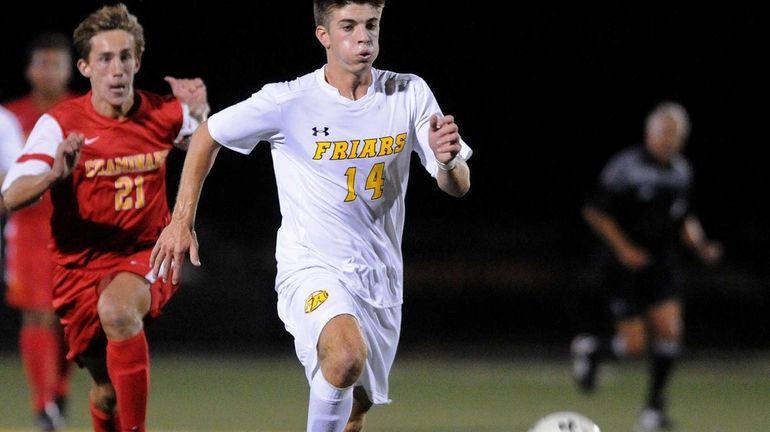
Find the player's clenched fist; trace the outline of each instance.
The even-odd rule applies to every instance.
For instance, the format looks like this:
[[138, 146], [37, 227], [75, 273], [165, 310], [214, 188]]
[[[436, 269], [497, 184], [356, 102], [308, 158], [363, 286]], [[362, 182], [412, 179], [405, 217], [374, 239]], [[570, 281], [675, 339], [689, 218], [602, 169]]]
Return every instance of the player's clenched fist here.
[[209, 111], [209, 107], [207, 101], [207, 92], [206, 87], [202, 79], [198, 78], [186, 79], [181, 79], [169, 76], [163, 78], [170, 86], [175, 97], [183, 103], [187, 104], [190, 108], [191, 115], [200, 121], [204, 121], [207, 117]]
[[446, 163], [454, 159], [461, 149], [460, 140], [459, 129], [457, 125], [454, 121], [454, 117], [450, 115], [440, 117], [434, 114], [430, 119], [429, 144], [438, 162], [442, 163]]
[[79, 133], [70, 133], [58, 146], [51, 172], [55, 180], [59, 181], [69, 176], [79, 161], [81, 147], [84, 142], [84, 135]]

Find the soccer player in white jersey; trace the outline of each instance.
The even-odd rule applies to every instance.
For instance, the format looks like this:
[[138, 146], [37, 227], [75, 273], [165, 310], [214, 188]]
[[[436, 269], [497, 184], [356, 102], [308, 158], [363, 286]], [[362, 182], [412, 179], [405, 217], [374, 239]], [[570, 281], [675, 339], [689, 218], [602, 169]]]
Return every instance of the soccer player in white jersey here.
[[[22, 130], [20, 125], [13, 113], [0, 106], [0, 183], [3, 180], [9, 168], [13, 163], [24, 143]], [[8, 212], [1, 195], [0, 198], [0, 218]]]
[[283, 221], [277, 235], [277, 272], [278, 314], [293, 337], [298, 358], [304, 366], [310, 386], [307, 431], [362, 431], [366, 413], [372, 404], [388, 404], [388, 377], [395, 355], [400, 330], [403, 274], [401, 245], [404, 217], [404, 199], [412, 150], [418, 154], [425, 169], [435, 178], [440, 189], [453, 196], [462, 197], [471, 187], [467, 163], [472, 151], [461, 139], [453, 117], [443, 115], [427, 84], [417, 76], [374, 69], [384, 0], [314, 0], [316, 35], [327, 53], [327, 63], [319, 69], [289, 82], [268, 84], [250, 98], [216, 113], [194, 133], [184, 164], [179, 192], [170, 224], [164, 229], [150, 257], [154, 273], [178, 282], [186, 253], [194, 265], [200, 265], [194, 220], [203, 182], [221, 146], [247, 154], [261, 141], [267, 141], [271, 148]]

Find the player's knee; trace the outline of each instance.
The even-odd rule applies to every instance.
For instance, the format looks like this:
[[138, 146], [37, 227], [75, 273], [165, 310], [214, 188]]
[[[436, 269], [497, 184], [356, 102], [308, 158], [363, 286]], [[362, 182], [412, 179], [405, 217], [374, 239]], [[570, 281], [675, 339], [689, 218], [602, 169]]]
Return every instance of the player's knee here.
[[655, 339], [665, 341], [678, 341], [681, 339], [682, 331], [682, 326], [679, 320], [671, 320], [667, 322], [660, 323], [654, 326], [655, 334]]
[[322, 332], [318, 346], [319, 359], [324, 377], [332, 385], [341, 388], [346, 388], [354, 385], [362, 373], [367, 357], [367, 347], [360, 329], [355, 319], [348, 315], [340, 315], [329, 321]]
[[97, 308], [100, 321], [105, 332], [109, 338], [116, 339], [123, 339], [131, 336], [139, 332], [142, 328], [142, 316], [134, 308], [115, 302], [110, 301], [102, 297], [99, 301]]
[[329, 383], [340, 388], [346, 388], [352, 386], [359, 378], [363, 370], [366, 359], [366, 347], [362, 344], [347, 344], [338, 347], [328, 353], [324, 363], [324, 375]]
[[627, 355], [632, 356], [640, 356], [644, 354], [646, 350], [646, 336], [642, 333], [633, 333], [625, 336], [625, 343], [626, 351]]

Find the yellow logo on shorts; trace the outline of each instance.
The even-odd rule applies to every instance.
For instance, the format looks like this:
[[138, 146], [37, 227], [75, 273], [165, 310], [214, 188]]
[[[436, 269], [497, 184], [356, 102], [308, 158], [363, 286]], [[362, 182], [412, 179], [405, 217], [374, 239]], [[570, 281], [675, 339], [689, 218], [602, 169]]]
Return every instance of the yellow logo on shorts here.
[[327, 291], [323, 290], [318, 290], [311, 293], [307, 300], [305, 304], [305, 313], [310, 313], [317, 309], [321, 305], [328, 299], [329, 295]]

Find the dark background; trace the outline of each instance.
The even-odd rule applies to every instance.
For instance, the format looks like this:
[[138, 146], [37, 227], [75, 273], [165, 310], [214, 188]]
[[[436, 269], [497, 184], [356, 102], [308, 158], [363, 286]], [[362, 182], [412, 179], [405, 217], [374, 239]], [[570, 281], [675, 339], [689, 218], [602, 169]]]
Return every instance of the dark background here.
[[[578, 330], [609, 331], [604, 303], [607, 294], [593, 266], [597, 242], [580, 218], [579, 208], [604, 163], [615, 152], [642, 139], [644, 116], [657, 102], [670, 99], [683, 103], [691, 114], [692, 134], [685, 152], [696, 170], [695, 202], [707, 233], [724, 244], [725, 256], [722, 264], [708, 268], [686, 256], [687, 343], [692, 347], [770, 348], [768, 271], [767, 144], [765, 132], [768, 70], [761, 58], [766, 57], [767, 23], [759, 12], [742, 6], [640, 5], [521, 6], [469, 2], [450, 6], [445, 1], [389, 1], [383, 16], [378, 68], [419, 74], [429, 83], [444, 111], [455, 116], [465, 140], [473, 147], [471, 192], [459, 201], [443, 195], [418, 163], [414, 163], [407, 199], [407, 222], [404, 235], [405, 295], [402, 349], [436, 346], [463, 352], [460, 342], [489, 352], [514, 344], [565, 345]], [[214, 349], [288, 350], [292, 342], [275, 313], [275, 231], [281, 221], [268, 146], [259, 146], [249, 157], [222, 151], [206, 184], [197, 221], [204, 267], [186, 270], [184, 286], [166, 310], [166, 316], [149, 330], [154, 346]], [[166, 93], [163, 75], [204, 78], [213, 112], [248, 97], [265, 83], [292, 79], [318, 68], [326, 59], [315, 37], [311, 2], [127, 1], [144, 26], [148, 45], [136, 87]], [[0, 101], [26, 93], [24, 45], [41, 30], [60, 30], [70, 35], [80, 20], [103, 3], [87, 1], [12, 2], [0, 16]], [[17, 312], [2, 306], [0, 310], [0, 348], [13, 349], [18, 322]], [[184, 154], [175, 152], [170, 159], [169, 195], [172, 201]], [[72, 80], [75, 90], [87, 90], [88, 82], [78, 75]]]

